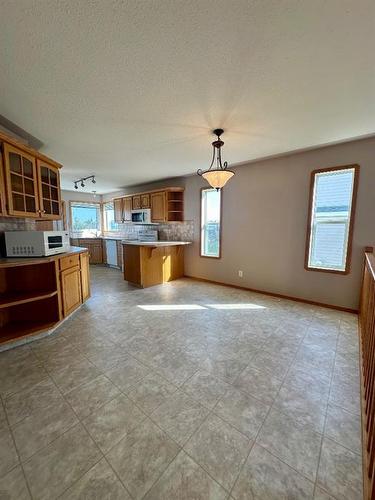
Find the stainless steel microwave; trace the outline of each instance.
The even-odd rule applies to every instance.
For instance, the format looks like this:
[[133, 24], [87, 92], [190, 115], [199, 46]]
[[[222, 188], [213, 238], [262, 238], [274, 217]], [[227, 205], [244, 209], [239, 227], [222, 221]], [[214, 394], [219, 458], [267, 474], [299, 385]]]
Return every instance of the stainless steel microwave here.
[[151, 209], [140, 209], [136, 210], [132, 210], [131, 213], [131, 219], [133, 223], [148, 224], [152, 223], [151, 222]]
[[5, 244], [7, 257], [36, 257], [53, 255], [66, 252], [69, 248], [70, 244], [69, 233], [66, 231], [12, 231], [10, 232], [5, 232]]

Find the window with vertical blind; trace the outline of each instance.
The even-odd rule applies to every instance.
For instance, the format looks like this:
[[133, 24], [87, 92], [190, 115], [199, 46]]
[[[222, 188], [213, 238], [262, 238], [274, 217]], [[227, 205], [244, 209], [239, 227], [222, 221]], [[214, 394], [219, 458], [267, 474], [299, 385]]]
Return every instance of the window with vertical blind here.
[[201, 189], [201, 230], [200, 255], [204, 257], [220, 258], [221, 254], [221, 190], [217, 190], [212, 188]]
[[351, 165], [312, 171], [310, 193], [310, 201], [306, 249], [306, 260], [305, 265], [306, 269], [342, 273], [349, 273], [350, 264], [355, 205], [359, 169], [359, 165]]

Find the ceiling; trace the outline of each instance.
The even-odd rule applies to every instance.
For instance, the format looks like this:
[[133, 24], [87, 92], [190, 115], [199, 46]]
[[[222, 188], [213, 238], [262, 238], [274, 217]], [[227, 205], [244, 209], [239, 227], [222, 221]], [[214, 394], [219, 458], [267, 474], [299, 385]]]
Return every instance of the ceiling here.
[[210, 161], [211, 128], [225, 128], [223, 156], [231, 164], [375, 133], [375, 2], [371, 0], [121, 0], [0, 0], [1, 12], [5, 13], [0, 32], [0, 113], [43, 142], [42, 151], [64, 164], [62, 175], [63, 188], [72, 190], [72, 179], [93, 174], [97, 176], [96, 191], [106, 193], [127, 186], [172, 176], [186, 175], [207, 167]]

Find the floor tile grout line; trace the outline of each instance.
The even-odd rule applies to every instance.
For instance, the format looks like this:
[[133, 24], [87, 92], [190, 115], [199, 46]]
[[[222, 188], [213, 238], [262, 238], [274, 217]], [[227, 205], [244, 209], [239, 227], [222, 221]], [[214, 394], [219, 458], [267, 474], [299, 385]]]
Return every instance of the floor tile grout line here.
[[[261, 425], [260, 426], [256, 435], [254, 438], [253, 444], [250, 449], [248, 454], [239, 471], [231, 489], [229, 494], [232, 496], [232, 493], [235, 486], [249, 457], [252, 450], [263, 427], [274, 405], [274, 403], [284, 383], [290, 369], [297, 355], [297, 351], [291, 362], [287, 371], [284, 377], [283, 382], [279, 388], [271, 405], [270, 406], [268, 411]], [[304, 339], [307, 334], [307, 330], [306, 332], [303, 338]]]
[[134, 497], [130, 492], [121, 478], [108, 459], [105, 453], [103, 458], [106, 462], [117, 478], [128, 494], [131, 499], [134, 499]]
[[[274, 405], [274, 403], [284, 383], [290, 369], [297, 355], [297, 351], [291, 362], [287, 371], [279, 388], [271, 405], [270, 406], [268, 411], [261, 425], [260, 426], [256, 435], [254, 438], [253, 444], [250, 449], [245, 461], [243, 463], [236, 478], [230, 491], [230, 496], [232, 496], [232, 493], [235, 486], [249, 457], [252, 450], [263, 427]], [[307, 336], [307, 331], [306, 333], [303, 338], [305, 338], [306, 334]], [[301, 339], [301, 344], [302, 342], [303, 339]]]
[[181, 447], [180, 447], [177, 452], [174, 456], [168, 463], [167, 465], [157, 477], [155, 480], [144, 494], [144, 495], [137, 500], [141, 500], [144, 499], [157, 483], [166, 472], [170, 466], [177, 458], [180, 453], [181, 453], [182, 449]]
[[[125, 393], [125, 396], [129, 397], [127, 393]], [[179, 388], [180, 389], [182, 390], [180, 385]], [[208, 418], [208, 415], [210, 414], [208, 414], [206, 418]], [[142, 364], [144, 363], [142, 362], [141, 362]], [[151, 369], [154, 370], [154, 368]], [[228, 383], [227, 380], [226, 382]], [[166, 380], [167, 380], [167, 379], [166, 378]], [[169, 382], [169, 381], [168, 380], [168, 382]], [[232, 383], [232, 385], [233, 385], [233, 384]], [[229, 423], [229, 425], [230, 425], [230, 424]], [[164, 432], [164, 431], [163, 430], [163, 432]]]
[[10, 472], [20, 465], [22, 473], [30, 498], [34, 498], [31, 492], [31, 489], [24, 469], [18, 449], [16, 445], [16, 443], [9, 421], [8, 416], [5, 410], [5, 407], [2, 401], [1, 402], [3, 408], [9, 431], [13, 444], [15, 450], [18, 458], [18, 464], [16, 465], [3, 476], [4, 477]]
[[[106, 458], [104, 453], [102, 451], [98, 445], [96, 441], [91, 435], [84, 423], [82, 418], [81, 420], [79, 416], [78, 416], [71, 404], [65, 399], [64, 394], [60, 391], [62, 396], [67, 403], [75, 414], [79, 422], [75, 425], [81, 425], [85, 430], [96, 447], [98, 449], [100, 457], [98, 461], [83, 474], [72, 484], [65, 490], [62, 492], [60, 496], [62, 496], [66, 491], [80, 480], [81, 480], [83, 476], [87, 473], [104, 458]], [[129, 494], [131, 498], [134, 498], [130, 494], [125, 486], [126, 485], [123, 485], [125, 489]], [[111, 401], [117, 398], [115, 397], [111, 399]], [[59, 391], [59, 387], [55, 384], [57, 388]], [[117, 474], [114, 470], [114, 474], [115, 473], [117, 478]], [[123, 484], [121, 480], [120, 479], [121, 484]], [[55, 383], [54, 380], [52, 381]], [[111, 469], [113, 470], [112, 466]]]
[[[70, 431], [74, 428], [80, 425], [84, 427], [87, 433], [87, 430], [70, 404], [64, 397], [64, 395], [62, 391], [57, 385], [53, 378], [50, 376], [51, 379], [57, 389], [60, 393], [64, 401], [68, 404], [72, 411], [75, 415], [77, 419], [76, 423], [67, 429], [41, 449], [28, 458], [26, 462], [30, 460], [38, 453], [45, 449], [57, 440]], [[96, 443], [88, 432], [90, 438], [93, 442], [99, 452], [100, 457], [98, 461], [77, 479], [77, 481], [83, 477], [86, 473], [102, 459], [104, 455]], [[71, 485], [60, 494], [58, 498], [66, 491], [67, 491]]]
[[319, 486], [319, 478], [318, 480], [320, 464], [324, 438], [325, 434], [325, 429], [327, 418], [329, 404], [331, 392], [333, 376], [334, 376], [335, 364], [336, 359], [337, 349], [339, 334], [338, 334], [336, 338], [336, 345], [331, 374], [329, 388], [329, 392], [327, 400], [325, 415], [323, 426], [322, 438], [321, 441], [318, 460], [317, 465], [316, 476], [314, 484], [314, 491], [313, 493], [315, 497], [316, 488]]

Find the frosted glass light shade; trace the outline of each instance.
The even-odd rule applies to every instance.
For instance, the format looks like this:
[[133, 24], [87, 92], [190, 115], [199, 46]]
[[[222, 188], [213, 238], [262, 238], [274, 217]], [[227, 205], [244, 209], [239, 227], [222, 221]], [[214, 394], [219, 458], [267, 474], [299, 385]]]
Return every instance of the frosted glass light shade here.
[[203, 173], [202, 172], [202, 176], [213, 188], [218, 189], [220, 189], [225, 186], [225, 185], [230, 178], [233, 177], [234, 173], [233, 171], [227, 170], [218, 169], [216, 170], [210, 170]]

